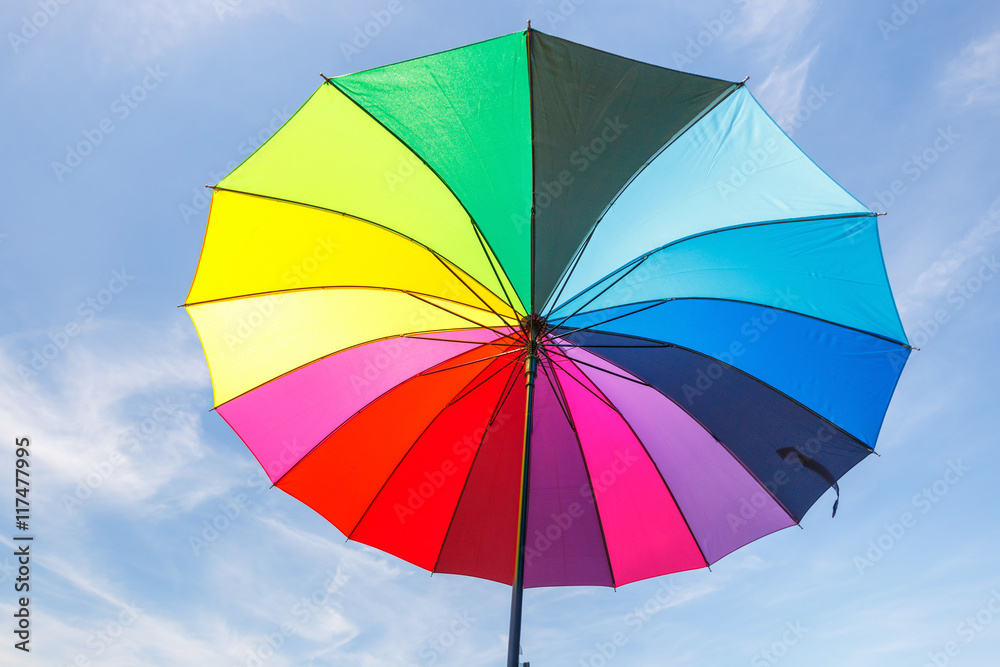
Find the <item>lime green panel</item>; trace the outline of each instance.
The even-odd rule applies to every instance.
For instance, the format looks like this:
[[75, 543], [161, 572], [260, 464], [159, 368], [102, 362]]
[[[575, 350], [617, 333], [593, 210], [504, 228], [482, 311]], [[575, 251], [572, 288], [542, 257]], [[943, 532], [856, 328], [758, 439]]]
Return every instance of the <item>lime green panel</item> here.
[[[335, 83], [420, 155], [454, 191], [479, 226], [517, 292], [523, 305], [530, 310], [530, 217], [532, 190], [530, 110], [526, 40], [523, 32], [453, 50], [334, 79]], [[402, 164], [393, 178], [407, 179], [410, 165]]]
[[489, 312], [437, 300], [432, 303], [398, 292], [373, 289], [316, 289], [187, 306], [197, 328], [212, 376], [216, 406], [301, 366], [338, 351], [370, 341], [402, 334], [467, 328], [479, 326], [500, 327], [504, 323]]
[[[408, 148], [335, 86], [324, 83], [285, 125], [250, 157], [219, 183], [217, 187], [317, 206], [367, 220], [393, 230], [430, 248], [461, 268], [496, 294], [503, 295], [502, 287], [466, 211], [439, 178]], [[393, 178], [404, 165], [407, 170], [407, 178]]]
[[210, 217], [198, 269], [186, 303], [193, 303], [307, 288], [345, 286], [386, 288], [434, 296], [480, 308], [488, 308], [516, 320], [517, 316], [508, 305], [461, 270], [444, 262], [425, 247], [382, 227], [341, 214], [307, 206], [218, 189], [213, 195]]

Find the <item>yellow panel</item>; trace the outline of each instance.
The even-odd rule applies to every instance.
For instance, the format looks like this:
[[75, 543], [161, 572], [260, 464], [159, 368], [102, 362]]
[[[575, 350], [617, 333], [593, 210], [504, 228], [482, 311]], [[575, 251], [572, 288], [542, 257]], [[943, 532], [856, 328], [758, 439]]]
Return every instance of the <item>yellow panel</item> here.
[[430, 248], [464, 270], [496, 294], [504, 293], [467, 213], [449, 189], [428, 166], [396, 137], [332, 85], [323, 84], [300, 110], [255, 153], [219, 183], [219, 188], [263, 195], [337, 211], [392, 229]]
[[460, 302], [479, 308], [488, 307], [505, 316], [517, 316], [506, 303], [459, 269], [447, 266], [426, 248], [392, 231], [337, 213], [262, 197], [216, 190], [198, 270], [187, 302], [192, 303], [282, 291], [320, 287], [347, 286], [399, 289]]
[[314, 289], [187, 306], [202, 342], [212, 376], [217, 406], [279, 376], [332, 353], [370, 341], [402, 334], [468, 328], [476, 326], [501, 327], [504, 322], [490, 312], [446, 302], [437, 306], [401, 292], [372, 289]]

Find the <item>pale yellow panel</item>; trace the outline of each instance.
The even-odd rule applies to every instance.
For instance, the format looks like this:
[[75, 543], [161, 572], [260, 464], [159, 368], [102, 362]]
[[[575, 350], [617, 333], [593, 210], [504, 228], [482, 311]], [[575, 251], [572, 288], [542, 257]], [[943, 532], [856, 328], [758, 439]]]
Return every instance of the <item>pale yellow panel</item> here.
[[365, 342], [402, 334], [468, 328], [475, 326], [500, 327], [504, 322], [490, 312], [442, 301], [440, 307], [401, 292], [367, 289], [316, 289], [281, 293], [272, 295], [207, 303], [187, 307], [199, 333], [212, 376], [217, 406], [268, 381], [322, 357]]

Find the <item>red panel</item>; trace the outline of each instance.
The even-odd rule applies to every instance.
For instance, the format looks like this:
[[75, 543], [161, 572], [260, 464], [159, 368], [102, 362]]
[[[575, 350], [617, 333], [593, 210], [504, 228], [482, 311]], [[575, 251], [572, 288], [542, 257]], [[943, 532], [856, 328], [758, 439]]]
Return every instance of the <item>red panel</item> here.
[[477, 377], [463, 397], [443, 411], [408, 453], [367, 512], [351, 538], [392, 554], [428, 570], [432, 570], [474, 459], [488, 426], [512, 374], [520, 375], [524, 367], [512, 355], [494, 361], [481, 377]]
[[473, 576], [509, 584], [513, 582], [523, 450], [525, 398], [525, 383], [519, 377], [479, 450], [447, 536], [435, 571]]
[[446, 405], [492, 362], [483, 358], [496, 354], [503, 349], [490, 345], [485, 345], [440, 364], [437, 368], [449, 370], [414, 377], [385, 394], [349, 420], [321, 443], [278, 481], [277, 486], [316, 510], [346, 535], [354, 528], [364, 512], [409, 448]]

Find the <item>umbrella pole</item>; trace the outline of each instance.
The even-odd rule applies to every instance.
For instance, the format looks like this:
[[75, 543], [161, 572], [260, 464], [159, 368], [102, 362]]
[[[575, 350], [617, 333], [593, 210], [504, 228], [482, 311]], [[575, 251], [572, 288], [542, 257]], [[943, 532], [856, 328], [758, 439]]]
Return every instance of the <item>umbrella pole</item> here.
[[530, 324], [528, 347], [528, 354], [525, 360], [526, 404], [523, 453], [516, 563], [512, 597], [508, 649], [507, 667], [518, 667], [519, 659], [520, 639], [523, 593], [525, 549], [527, 526], [527, 515], [531, 432], [534, 388], [537, 370], [537, 324], [532, 320]]

